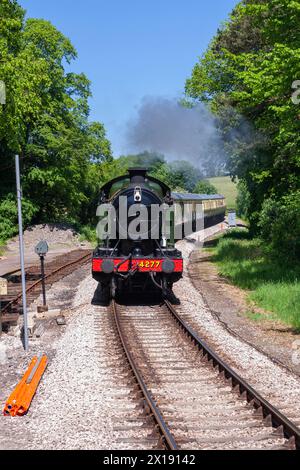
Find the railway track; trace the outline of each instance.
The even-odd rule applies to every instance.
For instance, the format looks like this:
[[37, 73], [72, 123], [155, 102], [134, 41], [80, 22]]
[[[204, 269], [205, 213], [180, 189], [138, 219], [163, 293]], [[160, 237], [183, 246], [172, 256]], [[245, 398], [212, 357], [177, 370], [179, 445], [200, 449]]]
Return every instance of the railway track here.
[[148, 389], [143, 377], [140, 372], [138, 367], [132, 354], [130, 346], [127, 341], [126, 334], [123, 328], [122, 322], [119, 317], [116, 303], [113, 301], [113, 311], [117, 329], [122, 346], [129, 364], [136, 380], [136, 382], [144, 399], [144, 409], [146, 412], [154, 421], [156, 430], [160, 436], [158, 446], [170, 450], [178, 450], [177, 444], [152, 395], [151, 391]]
[[144, 402], [145, 409], [155, 424], [155, 430], [159, 433], [158, 447], [170, 450], [186, 449], [237, 450], [247, 449], [270, 450], [291, 450], [300, 449], [300, 430], [240, 377], [201, 340], [179, 315], [172, 305], [167, 302], [162, 306], [121, 306], [113, 302], [112, 311], [122, 347]]
[[[60, 256], [45, 265], [45, 280], [46, 286], [50, 285], [62, 278], [72, 273], [75, 269], [91, 260], [92, 255], [90, 250], [74, 250], [66, 255]], [[1, 296], [2, 310], [1, 308], [2, 317], [1, 315], [2, 324], [15, 324], [18, 320], [20, 314], [22, 314], [22, 293], [21, 276], [20, 271], [13, 271], [8, 273], [4, 276], [8, 281], [8, 296]], [[27, 303], [30, 304], [40, 295], [42, 279], [39, 264], [26, 268], [26, 283]]]
[[151, 416], [150, 410], [124, 351], [122, 342], [120, 340], [117, 325], [111, 309], [108, 310], [94, 308], [94, 333], [95, 360], [99, 369], [96, 380], [101, 384], [102, 389], [99, 395], [99, 400], [102, 404], [101, 417], [101, 424], [106, 423], [108, 430], [106, 437], [109, 441], [108, 447], [115, 450], [154, 450], [166, 448], [161, 441], [155, 420]]

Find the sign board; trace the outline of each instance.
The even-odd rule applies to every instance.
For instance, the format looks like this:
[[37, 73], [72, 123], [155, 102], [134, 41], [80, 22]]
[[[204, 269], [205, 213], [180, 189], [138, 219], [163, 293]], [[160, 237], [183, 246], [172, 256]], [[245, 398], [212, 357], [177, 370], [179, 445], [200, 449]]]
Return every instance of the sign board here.
[[228, 221], [229, 227], [235, 227], [237, 226], [236, 213], [235, 211], [232, 211], [228, 213]]
[[8, 281], [6, 279], [2, 278], [0, 278], [0, 295], [2, 296], [6, 296], [8, 293]]
[[39, 242], [35, 249], [35, 253], [40, 256], [44, 256], [48, 253], [49, 249], [48, 243], [46, 241], [43, 241]]

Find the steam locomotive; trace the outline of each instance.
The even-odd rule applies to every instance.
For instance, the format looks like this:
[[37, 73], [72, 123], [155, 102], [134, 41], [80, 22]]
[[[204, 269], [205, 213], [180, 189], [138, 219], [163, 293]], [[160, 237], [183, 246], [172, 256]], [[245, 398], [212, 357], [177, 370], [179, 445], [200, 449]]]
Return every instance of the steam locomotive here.
[[[218, 195], [210, 196], [190, 194], [171, 193], [170, 188], [162, 182], [149, 175], [147, 170], [143, 168], [134, 168], [129, 170], [127, 175], [112, 180], [103, 187], [101, 193], [100, 206], [110, 207], [114, 210], [107, 215], [112, 219], [106, 224], [115, 223], [115, 230], [99, 237], [98, 246], [93, 255], [92, 266], [93, 277], [99, 284], [99, 291], [100, 301], [106, 304], [113, 298], [123, 293], [148, 293], [153, 291], [160, 292], [164, 298], [168, 298], [173, 303], [179, 303], [172, 291], [173, 285], [183, 277], [183, 260], [182, 253], [174, 246], [180, 237], [178, 228], [190, 223], [190, 232], [194, 231], [197, 224], [197, 217], [202, 217], [206, 225], [215, 223], [224, 220], [226, 208], [224, 197]], [[154, 221], [153, 210], [154, 206], [165, 209], [169, 208], [168, 214], [169, 227], [166, 232], [162, 212], [158, 210], [158, 215]], [[137, 232], [133, 234], [128, 230], [131, 223], [135, 222], [138, 213], [140, 221], [136, 224]], [[131, 207], [140, 209], [143, 205], [144, 210], [130, 212]], [[125, 203], [126, 213], [125, 220], [121, 213]]]

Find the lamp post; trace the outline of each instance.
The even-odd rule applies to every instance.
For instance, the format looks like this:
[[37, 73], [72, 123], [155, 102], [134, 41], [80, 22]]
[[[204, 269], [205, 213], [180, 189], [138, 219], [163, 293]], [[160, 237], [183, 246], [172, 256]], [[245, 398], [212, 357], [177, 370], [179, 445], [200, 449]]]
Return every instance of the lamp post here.
[[44, 263], [45, 257], [49, 250], [48, 244], [46, 241], [42, 241], [36, 246], [35, 250], [36, 254], [40, 257], [41, 265], [41, 273], [42, 283], [43, 303], [43, 310], [47, 311], [48, 310], [47, 306], [46, 297], [45, 276], [45, 265]]
[[24, 251], [23, 229], [22, 208], [22, 194], [20, 176], [20, 170], [19, 155], [16, 155], [15, 159], [16, 171], [17, 198], [18, 204], [18, 218], [19, 230], [20, 262], [21, 266], [22, 286], [23, 311], [24, 329], [24, 348], [26, 352], [29, 350], [29, 345], [28, 322], [27, 310], [26, 287], [26, 276], [25, 272]]

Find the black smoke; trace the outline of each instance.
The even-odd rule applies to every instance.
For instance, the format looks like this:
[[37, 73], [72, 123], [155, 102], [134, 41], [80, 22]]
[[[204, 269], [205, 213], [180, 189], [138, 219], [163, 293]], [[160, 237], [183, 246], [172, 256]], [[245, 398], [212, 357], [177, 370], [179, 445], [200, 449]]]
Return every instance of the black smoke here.
[[188, 161], [210, 177], [223, 172], [226, 164], [226, 157], [220, 133], [215, 118], [204, 104], [196, 104], [192, 106], [183, 106], [178, 100], [160, 97], [145, 97], [138, 110], [137, 117], [128, 123], [127, 136], [127, 142], [132, 151], [139, 152], [143, 151], [156, 152], [165, 155], [169, 161], [179, 160]]

